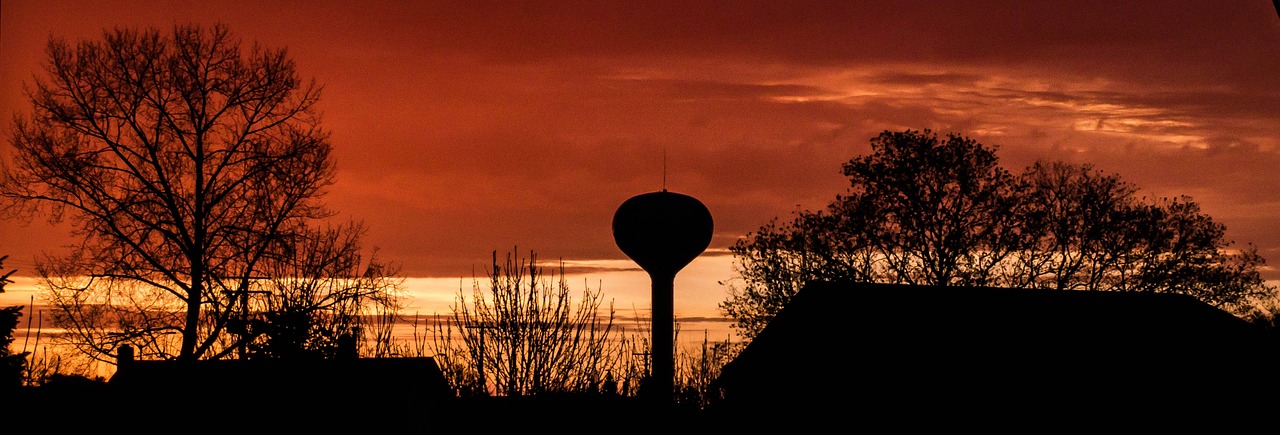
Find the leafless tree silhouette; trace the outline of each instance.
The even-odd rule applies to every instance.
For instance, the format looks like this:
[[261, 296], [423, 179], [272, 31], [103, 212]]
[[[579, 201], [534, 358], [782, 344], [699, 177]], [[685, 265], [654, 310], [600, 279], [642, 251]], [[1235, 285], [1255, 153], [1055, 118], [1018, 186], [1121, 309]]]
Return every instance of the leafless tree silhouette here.
[[621, 331], [614, 324], [615, 314], [611, 303], [602, 313], [602, 299], [600, 290], [585, 289], [575, 302], [564, 278], [562, 264], [560, 272], [546, 276], [532, 251], [528, 259], [515, 259], [511, 253], [500, 263], [495, 250], [488, 274], [488, 286], [483, 288], [477, 279], [468, 298], [460, 289], [455, 301], [451, 321], [435, 325], [433, 348], [446, 374], [464, 394], [493, 394], [505, 396], [522, 396], [548, 393], [599, 392], [611, 373], [621, 373], [623, 367], [618, 356], [630, 351], [626, 343], [617, 337]]
[[84, 353], [110, 362], [117, 345], [131, 343], [145, 359], [195, 359], [245, 355], [249, 344], [262, 337], [249, 328], [252, 310], [282, 308], [286, 311], [258, 319], [279, 323], [300, 310], [292, 304], [298, 288], [324, 288], [334, 292], [318, 298], [303, 297], [313, 305], [300, 312], [319, 313], [318, 307], [344, 306], [338, 312], [354, 313], [343, 304], [384, 303], [396, 285], [378, 258], [357, 266], [359, 224], [320, 229], [315, 224], [333, 214], [319, 201], [334, 175], [331, 147], [315, 107], [321, 87], [300, 78], [284, 49], [244, 48], [224, 25], [209, 27], [175, 26], [171, 32], [119, 28], [104, 32], [102, 39], [74, 43], [51, 38], [45, 71], [27, 92], [33, 112], [15, 118], [10, 139], [15, 149], [12, 164], [0, 168], [0, 192], [12, 216], [28, 219], [45, 212], [51, 220], [71, 219], [80, 242], [64, 257], [45, 256], [36, 268], [54, 308], [54, 326], [67, 329], [69, 343]]

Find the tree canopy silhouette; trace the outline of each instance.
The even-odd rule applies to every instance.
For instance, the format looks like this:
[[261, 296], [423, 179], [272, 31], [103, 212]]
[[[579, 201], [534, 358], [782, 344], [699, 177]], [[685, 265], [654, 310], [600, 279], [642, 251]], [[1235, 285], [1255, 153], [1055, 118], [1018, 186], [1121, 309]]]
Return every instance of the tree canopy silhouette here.
[[730, 297], [719, 305], [746, 338], [754, 337], [803, 285], [819, 279], [948, 286], [964, 285], [1091, 290], [1169, 292], [1191, 295], [1214, 306], [1242, 315], [1275, 296], [1275, 289], [1265, 284], [1258, 271], [1266, 262], [1251, 245], [1237, 250], [1225, 236], [1225, 226], [1205, 215], [1190, 197], [1142, 198], [1134, 185], [1085, 165], [1039, 161], [1017, 176], [1000, 167], [996, 148], [953, 133], [941, 138], [930, 130], [898, 132], [885, 131], [871, 140], [871, 154], [854, 157], [842, 166], [851, 186], [821, 211], [799, 211], [790, 222], [770, 221], [731, 247], [740, 284], [730, 285]]
[[316, 107], [322, 87], [300, 78], [285, 49], [246, 48], [222, 25], [209, 27], [175, 26], [170, 34], [153, 28], [104, 30], [101, 40], [68, 41], [50, 38], [45, 69], [27, 92], [32, 113], [15, 116], [10, 140], [14, 148], [12, 163], [0, 168], [0, 192], [11, 215], [27, 219], [45, 212], [52, 221], [70, 219], [79, 241], [65, 257], [44, 256], [36, 267], [54, 310], [54, 322], [80, 351], [108, 361], [117, 345], [131, 343], [141, 358], [212, 359], [249, 351], [254, 341], [301, 342], [279, 326], [294, 313], [315, 318], [359, 319], [361, 309], [392, 309], [398, 285], [380, 259], [360, 257], [361, 223], [322, 226], [319, 222], [333, 215], [320, 200], [334, 176], [331, 146]]

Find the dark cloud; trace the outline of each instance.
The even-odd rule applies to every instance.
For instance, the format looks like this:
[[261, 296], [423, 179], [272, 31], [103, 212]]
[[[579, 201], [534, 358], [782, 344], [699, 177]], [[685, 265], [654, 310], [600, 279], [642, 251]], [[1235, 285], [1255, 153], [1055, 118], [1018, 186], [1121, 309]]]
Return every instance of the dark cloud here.
[[757, 100], [762, 99], [820, 97], [831, 95], [832, 91], [818, 87], [796, 84], [764, 84], [723, 82], [700, 80], [658, 79], [625, 79], [625, 87], [637, 93], [650, 93], [675, 100]]
[[870, 82], [889, 85], [909, 85], [916, 86], [939, 85], [958, 86], [967, 88], [975, 86], [975, 83], [989, 77], [976, 74], [954, 73], [919, 73], [907, 71], [890, 71], [876, 74], [868, 78]]

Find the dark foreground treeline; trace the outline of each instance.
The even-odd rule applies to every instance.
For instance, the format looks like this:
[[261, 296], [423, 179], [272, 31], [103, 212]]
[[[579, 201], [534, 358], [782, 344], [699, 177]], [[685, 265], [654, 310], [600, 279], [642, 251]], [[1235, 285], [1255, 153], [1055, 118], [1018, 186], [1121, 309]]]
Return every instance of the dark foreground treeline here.
[[[409, 434], [550, 432], [555, 433], [832, 433], [978, 430], [1040, 434], [1064, 430], [1155, 431], [1178, 429], [1235, 432], [1274, 419], [1275, 383], [1264, 379], [1234, 379], [1232, 388], [1215, 390], [1184, 389], [1173, 379], [1162, 385], [1146, 384], [1147, 390], [1072, 388], [1012, 395], [1011, 384], [968, 379], [959, 390], [956, 384], [935, 384], [930, 388], [910, 380], [891, 390], [885, 387], [896, 374], [867, 372], [857, 377], [860, 381], [835, 381], [829, 390], [806, 397], [781, 397], [744, 406], [714, 404], [704, 408], [657, 403], [645, 398], [580, 393], [518, 397], [433, 397], [408, 391], [378, 395], [341, 390], [318, 396], [315, 392], [207, 391], [188, 396], [169, 389], [141, 394], [124, 394], [107, 383], [69, 378], [15, 394], [3, 405], [6, 433], [65, 433], [105, 431], [109, 433], [400, 433]], [[1256, 382], [1256, 394], [1239, 394], [1250, 390], [1241, 383]]]
[[721, 373], [710, 388], [715, 399], [703, 402], [667, 400], [602, 392], [461, 398], [429, 358], [377, 359], [301, 362], [214, 360], [185, 366], [166, 361], [137, 361], [119, 366], [110, 383], [64, 376], [8, 396], [5, 420], [66, 434], [69, 430], [114, 428], [131, 433], [340, 433], [345, 431], [419, 433], [550, 431], [561, 433], [756, 433], [764, 431], [799, 433], [902, 432], [972, 430], [1032, 433], [1071, 431], [1142, 432], [1173, 430], [1215, 433], [1264, 430], [1275, 425], [1275, 410], [1280, 408], [1280, 336], [1275, 329], [1251, 323], [1185, 295], [968, 287], [913, 286], [836, 282], [807, 285]]
[[348, 390], [344, 389], [311, 388], [298, 391], [206, 391], [195, 394], [182, 394], [174, 390], [131, 392], [108, 383], [67, 376], [36, 388], [24, 388], [0, 402], [5, 416], [2, 428], [60, 432], [112, 429], [127, 433], [311, 433], [457, 433], [461, 430], [476, 433], [507, 433], [521, 431], [576, 433], [701, 432], [717, 427], [724, 430], [730, 426], [715, 410], [669, 403], [661, 405], [643, 397], [579, 393], [516, 397], [440, 397], [407, 390], [388, 393], [389, 388]]

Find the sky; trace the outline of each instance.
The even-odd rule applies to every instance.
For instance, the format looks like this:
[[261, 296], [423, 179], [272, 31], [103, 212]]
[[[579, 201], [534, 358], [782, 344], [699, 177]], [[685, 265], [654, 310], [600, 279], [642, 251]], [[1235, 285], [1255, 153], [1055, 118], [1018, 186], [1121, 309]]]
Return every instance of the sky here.
[[[118, 1], [2, 0], [0, 18], [0, 158], [9, 158], [10, 115], [30, 110], [22, 89], [40, 70], [48, 38], [93, 39], [112, 27], [224, 24], [245, 43], [287, 49], [301, 75], [324, 86], [320, 106], [339, 172], [326, 197], [329, 207], [368, 226], [365, 244], [418, 283], [455, 291], [485, 270], [493, 251], [567, 262], [573, 288], [580, 282], [628, 302], [648, 295], [648, 279], [616, 248], [610, 231], [613, 212], [630, 196], [665, 189], [699, 198], [712, 213], [716, 231], [707, 252], [677, 276], [676, 301], [686, 314], [713, 315], [733, 278], [729, 245], [772, 219], [821, 208], [848, 187], [839, 165], [869, 150], [869, 140], [882, 131], [912, 129], [961, 134], [997, 148], [1002, 164], [1016, 173], [1039, 159], [1086, 163], [1124, 178], [1152, 197], [1188, 195], [1227, 230], [1227, 239], [1256, 246], [1271, 265], [1280, 264], [1280, 16], [1269, 0], [1049, 1], [527, 1]], [[30, 272], [38, 252], [56, 252], [67, 242], [64, 226], [0, 221], [0, 255], [10, 255], [4, 266]], [[1267, 267], [1266, 278], [1280, 280], [1280, 271]]]

